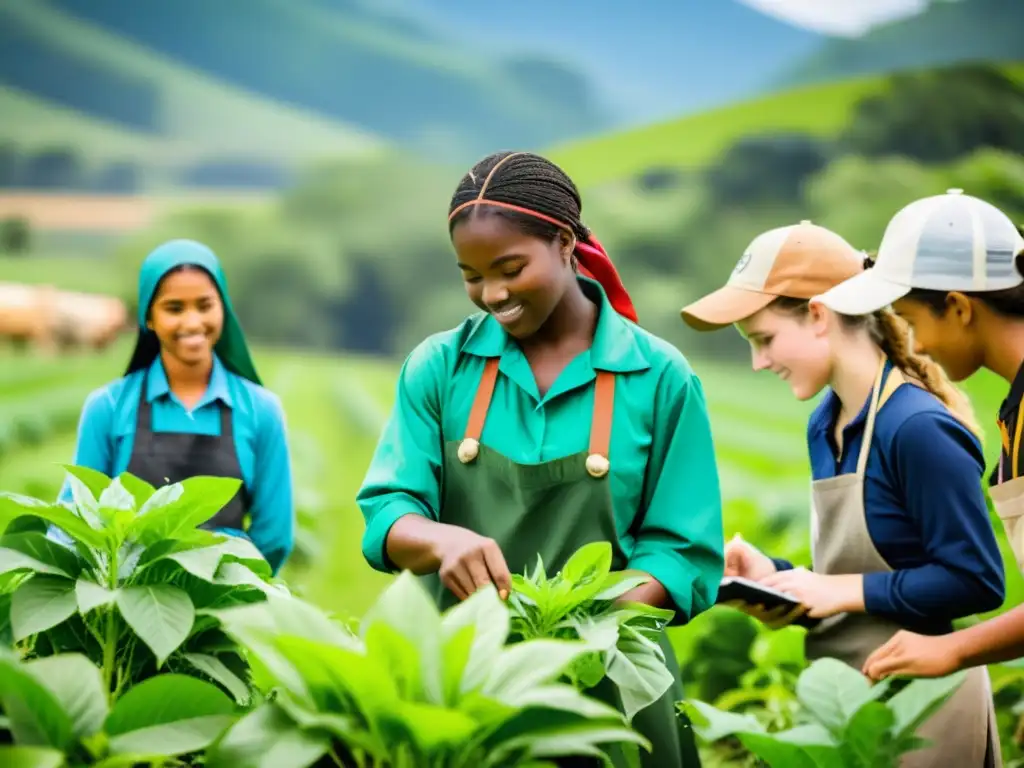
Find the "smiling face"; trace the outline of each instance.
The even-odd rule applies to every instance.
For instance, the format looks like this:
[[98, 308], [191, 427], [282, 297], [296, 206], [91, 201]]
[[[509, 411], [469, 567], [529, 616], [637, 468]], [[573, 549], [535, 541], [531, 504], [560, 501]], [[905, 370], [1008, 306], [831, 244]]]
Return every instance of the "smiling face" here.
[[189, 366], [202, 365], [211, 361], [214, 347], [221, 335], [224, 319], [224, 307], [215, 283], [206, 272], [198, 268], [183, 268], [169, 273], [162, 280], [151, 305], [147, 327], [155, 333], [159, 340], [162, 352]]
[[912, 332], [914, 352], [931, 358], [944, 369], [951, 381], [960, 382], [970, 377], [983, 365], [984, 349], [979, 328], [977, 307], [970, 298], [959, 292], [949, 292], [945, 298], [945, 304], [940, 311], [925, 303], [911, 298], [902, 298], [893, 303], [892, 310], [907, 322]]
[[787, 382], [797, 399], [803, 401], [815, 396], [828, 384], [832, 371], [830, 346], [826, 309], [813, 303], [805, 314], [769, 306], [737, 324], [737, 328], [750, 344], [752, 353], [752, 366], [755, 371], [769, 370]]
[[501, 215], [485, 214], [469, 217], [457, 225], [452, 232], [452, 240], [467, 293], [475, 305], [494, 316], [510, 335], [520, 340], [531, 336], [545, 323], [575, 278], [571, 263], [573, 240], [566, 232], [549, 241], [526, 234]]

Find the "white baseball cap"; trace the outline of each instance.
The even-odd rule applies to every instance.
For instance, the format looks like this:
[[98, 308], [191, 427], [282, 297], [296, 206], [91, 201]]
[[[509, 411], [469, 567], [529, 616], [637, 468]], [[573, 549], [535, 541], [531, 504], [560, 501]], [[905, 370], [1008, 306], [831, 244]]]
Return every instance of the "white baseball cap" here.
[[834, 311], [845, 315], [864, 315], [880, 310], [905, 296], [913, 289], [974, 292], [991, 292], [1015, 287], [1024, 283], [1024, 276], [1016, 268], [1015, 257], [1024, 250], [1024, 239], [1012, 221], [999, 209], [982, 200], [965, 194], [959, 189], [950, 189], [945, 194], [919, 199], [900, 210], [890, 221], [886, 229], [876, 258], [871, 268], [819, 295], [815, 299]]

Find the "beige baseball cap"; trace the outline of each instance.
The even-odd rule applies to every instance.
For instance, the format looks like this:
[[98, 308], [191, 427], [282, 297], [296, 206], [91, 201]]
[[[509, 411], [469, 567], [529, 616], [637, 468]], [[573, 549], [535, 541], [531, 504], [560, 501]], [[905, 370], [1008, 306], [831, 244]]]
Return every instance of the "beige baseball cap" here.
[[698, 332], [715, 330], [746, 319], [767, 306], [778, 297], [811, 299], [863, 271], [866, 254], [853, 248], [846, 240], [830, 230], [807, 221], [797, 224], [776, 228], [758, 235], [750, 244], [735, 266], [726, 286], [681, 309], [682, 319]]
[[904, 297], [914, 288], [947, 291], [985, 292], [1002, 290], [1019, 286], [1024, 279], [1015, 266], [1015, 256], [1024, 250], [1024, 237], [1007, 215], [986, 201], [964, 194], [962, 189], [950, 189], [946, 193], [916, 200], [897, 212], [887, 225], [874, 265], [862, 274], [823, 293], [817, 299], [832, 310], [846, 315], [860, 315], [873, 313]]

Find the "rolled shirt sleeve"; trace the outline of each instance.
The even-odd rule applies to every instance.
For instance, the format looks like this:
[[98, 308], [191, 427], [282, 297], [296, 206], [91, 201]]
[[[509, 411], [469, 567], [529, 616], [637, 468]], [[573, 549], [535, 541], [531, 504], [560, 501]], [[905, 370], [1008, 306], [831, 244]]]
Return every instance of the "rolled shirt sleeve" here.
[[713, 605], [724, 570], [724, 539], [721, 493], [713, 440], [704, 392], [700, 381], [681, 356], [666, 369], [655, 395], [655, 423], [646, 478], [643, 517], [628, 567], [649, 573], [663, 585], [671, 598], [676, 615], [673, 624], [685, 623]]

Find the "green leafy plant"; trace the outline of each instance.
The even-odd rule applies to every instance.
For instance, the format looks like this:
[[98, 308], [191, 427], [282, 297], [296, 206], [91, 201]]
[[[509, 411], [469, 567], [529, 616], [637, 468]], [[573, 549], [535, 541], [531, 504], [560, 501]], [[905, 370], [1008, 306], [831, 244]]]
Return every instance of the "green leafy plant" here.
[[770, 730], [781, 730], [795, 726], [800, 710], [800, 703], [795, 691], [799, 676], [807, 665], [804, 653], [804, 630], [794, 627], [785, 627], [775, 631], [767, 631], [760, 633], [751, 648], [750, 657], [753, 667], [740, 676], [737, 687], [720, 695], [713, 703], [717, 708], [728, 711], [749, 713], [755, 716]]
[[[0, 587], [0, 625], [23, 656], [30, 659], [77, 651], [99, 666], [110, 701], [130, 685], [165, 670], [201, 676], [217, 682], [238, 701], [246, 701], [252, 692], [238, 647], [221, 632], [210, 610], [264, 599], [265, 594], [283, 590], [271, 582], [271, 568], [248, 540], [197, 529], [229, 501], [240, 485], [236, 480], [200, 476], [158, 489], [127, 473], [113, 480], [100, 473], [81, 467], [67, 467], [74, 501], [69, 505], [53, 504], [25, 496], [0, 493], [0, 572], [4, 580]], [[50, 525], [60, 528], [73, 540], [68, 547], [46, 536]]]
[[513, 587], [508, 603], [511, 614], [513, 635], [524, 640], [543, 638], [582, 639], [593, 649], [567, 669], [567, 675], [574, 685], [585, 690], [595, 686], [606, 676], [617, 685], [626, 718], [631, 721], [634, 714], [660, 698], [674, 682], [658, 639], [675, 613], [639, 603], [618, 601], [624, 594], [649, 580], [647, 575], [627, 571], [611, 572], [612, 548], [608, 542], [596, 542], [580, 547], [555, 576], [547, 577], [541, 557], [532, 573], [512, 576]]
[[10, 649], [0, 651], [0, 696], [13, 744], [0, 746], [0, 765], [16, 768], [76, 768], [87, 765], [99, 768], [125, 768], [142, 763], [152, 766], [177, 766], [193, 764], [192, 757], [204, 749], [237, 719], [235, 704], [218, 687], [202, 680], [179, 674], [159, 674], [131, 688], [109, 705], [100, 669], [80, 653], [70, 653], [21, 662]]
[[834, 768], [895, 768], [902, 754], [927, 746], [927, 741], [917, 736], [915, 731], [962, 685], [966, 672], [960, 672], [944, 678], [914, 680], [883, 702], [891, 690], [891, 679], [872, 686], [862, 674], [837, 659], [824, 658], [813, 662], [800, 676], [796, 685], [796, 695], [802, 707], [798, 725], [782, 731], [770, 732], [762, 722], [751, 714], [725, 711], [698, 700], [689, 700], [678, 705], [689, 715], [700, 738], [709, 744], [730, 737], [736, 737], [746, 750], [773, 768], [809, 767]]
[[269, 596], [266, 602], [217, 612], [226, 632], [247, 648], [257, 681], [274, 695], [234, 725], [209, 751], [206, 764], [211, 768], [302, 768], [326, 757], [332, 765], [372, 766], [376, 768], [548, 766], [554, 757], [586, 755], [607, 761], [602, 744], [651, 745], [628, 726], [620, 712], [557, 680], [574, 661], [593, 649], [584, 641], [540, 639], [507, 644], [511, 616], [491, 585], [441, 615], [418, 579], [404, 571], [388, 587], [353, 632], [327, 618], [320, 610], [294, 597]]

